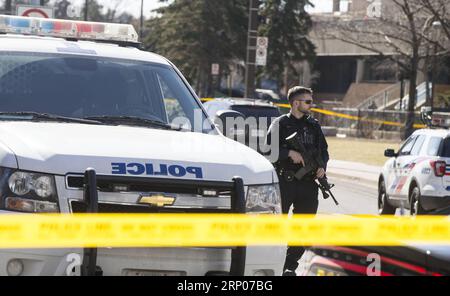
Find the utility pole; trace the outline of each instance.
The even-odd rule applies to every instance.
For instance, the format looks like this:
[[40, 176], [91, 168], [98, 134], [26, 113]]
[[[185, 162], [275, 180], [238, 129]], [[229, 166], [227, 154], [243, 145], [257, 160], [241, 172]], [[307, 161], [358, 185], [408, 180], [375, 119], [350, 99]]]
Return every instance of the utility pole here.
[[85, 0], [85, 4], [84, 11], [85, 9], [84, 14], [84, 20], [87, 21], [88, 19], [88, 4], [89, 0]]
[[140, 37], [142, 41], [143, 35], [144, 19], [144, 0], [141, 0], [141, 6], [140, 23]]
[[11, 14], [12, 6], [12, 0], [6, 0], [5, 5], [5, 14]]
[[255, 66], [256, 58], [256, 47], [258, 24], [258, 14], [259, 0], [250, 0], [249, 23], [248, 28], [247, 51], [246, 66], [245, 87], [245, 97], [250, 98], [254, 98], [255, 84], [255, 80], [256, 64]]

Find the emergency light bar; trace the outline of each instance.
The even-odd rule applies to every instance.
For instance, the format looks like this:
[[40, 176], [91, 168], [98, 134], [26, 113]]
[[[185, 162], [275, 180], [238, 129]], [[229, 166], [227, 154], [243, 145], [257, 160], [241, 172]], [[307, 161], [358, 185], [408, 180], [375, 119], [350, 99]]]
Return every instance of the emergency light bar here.
[[133, 43], [138, 43], [138, 34], [132, 25], [124, 24], [105, 23], [78, 21], [51, 19], [28, 17], [23, 17], [4, 15], [0, 15], [0, 33], [7, 34], [5, 33], [43, 36], [54, 37], [79, 39], [86, 40], [107, 41]]

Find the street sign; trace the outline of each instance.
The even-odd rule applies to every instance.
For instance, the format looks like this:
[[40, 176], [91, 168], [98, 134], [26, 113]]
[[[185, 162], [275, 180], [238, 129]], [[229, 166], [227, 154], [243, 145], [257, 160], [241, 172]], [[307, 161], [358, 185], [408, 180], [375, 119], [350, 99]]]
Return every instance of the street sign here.
[[368, 5], [367, 10], [367, 17], [372, 18], [381, 18], [382, 12], [382, 4], [381, 0], [368, 0], [367, 1], [372, 3]]
[[256, 65], [259, 66], [266, 66], [267, 60], [267, 48], [259, 47], [258, 47], [256, 51]]
[[49, 18], [53, 18], [54, 16], [54, 12], [53, 8], [38, 6], [22, 5], [18, 5], [17, 8], [17, 15], [20, 16], [28, 17]]
[[256, 60], [255, 62], [257, 66], [266, 66], [267, 60], [267, 56], [268, 40], [269, 42], [268, 37], [257, 37], [256, 56]]
[[220, 69], [220, 68], [219, 64], [215, 63], [213, 64], [212, 65], [211, 70], [211, 74], [214, 75], [219, 75]]
[[261, 47], [266, 48], [268, 47], [268, 37], [257, 37], [257, 47]]

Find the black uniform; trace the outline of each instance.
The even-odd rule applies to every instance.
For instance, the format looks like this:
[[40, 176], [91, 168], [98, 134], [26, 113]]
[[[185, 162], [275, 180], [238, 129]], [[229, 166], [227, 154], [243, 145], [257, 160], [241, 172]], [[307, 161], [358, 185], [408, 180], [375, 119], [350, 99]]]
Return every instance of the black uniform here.
[[[300, 119], [296, 118], [290, 113], [277, 118], [272, 124], [267, 135], [266, 144], [269, 148], [275, 133], [279, 133], [279, 155], [277, 159], [271, 159], [275, 166], [279, 177], [282, 203], [282, 210], [286, 215], [293, 204], [293, 214], [316, 214], [318, 207], [318, 187], [314, 180], [316, 176], [306, 176], [301, 180], [294, 179], [288, 182], [285, 173], [285, 168], [289, 165], [289, 169], [295, 171], [302, 167], [299, 165], [290, 164], [290, 159], [288, 156], [290, 150], [288, 144], [285, 139], [294, 133], [297, 132], [305, 148], [312, 151], [319, 151], [321, 157], [325, 165], [324, 169], [326, 170], [326, 165], [329, 159], [328, 146], [318, 121], [309, 115], [305, 115]], [[294, 271], [298, 266], [298, 261], [306, 250], [302, 247], [288, 247], [286, 260], [284, 270], [288, 269]]]

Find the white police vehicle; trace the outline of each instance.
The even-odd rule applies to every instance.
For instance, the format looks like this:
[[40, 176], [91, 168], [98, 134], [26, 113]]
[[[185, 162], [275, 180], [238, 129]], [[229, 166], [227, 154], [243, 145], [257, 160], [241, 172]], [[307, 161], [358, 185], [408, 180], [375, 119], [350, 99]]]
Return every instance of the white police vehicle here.
[[391, 157], [385, 164], [379, 179], [378, 202], [379, 214], [395, 214], [397, 208], [409, 208], [412, 215], [416, 215], [427, 214], [440, 209], [450, 206], [450, 130], [439, 128], [441, 129], [423, 129], [415, 131], [404, 143], [398, 152], [391, 149], [385, 150], [385, 156]]
[[[96, 23], [4, 16], [0, 15], [0, 213], [80, 213], [97, 208], [99, 213], [219, 213], [238, 212], [280, 214], [280, 197], [277, 177], [272, 166], [265, 158], [254, 151], [221, 135], [208, 118], [198, 98], [176, 67], [163, 57], [139, 50], [136, 31], [129, 25]], [[285, 247], [262, 247], [241, 248], [173, 248], [99, 249], [96, 256], [89, 253], [89, 264], [97, 265], [97, 273], [107, 275], [190, 275], [221, 274], [280, 275], [285, 254]], [[0, 250], [0, 275], [64, 275], [73, 271], [85, 251], [81, 249]], [[83, 177], [88, 168], [94, 168], [98, 191], [88, 196], [84, 189], [95, 184]], [[80, 273], [80, 268], [75, 268], [76, 274]]]

